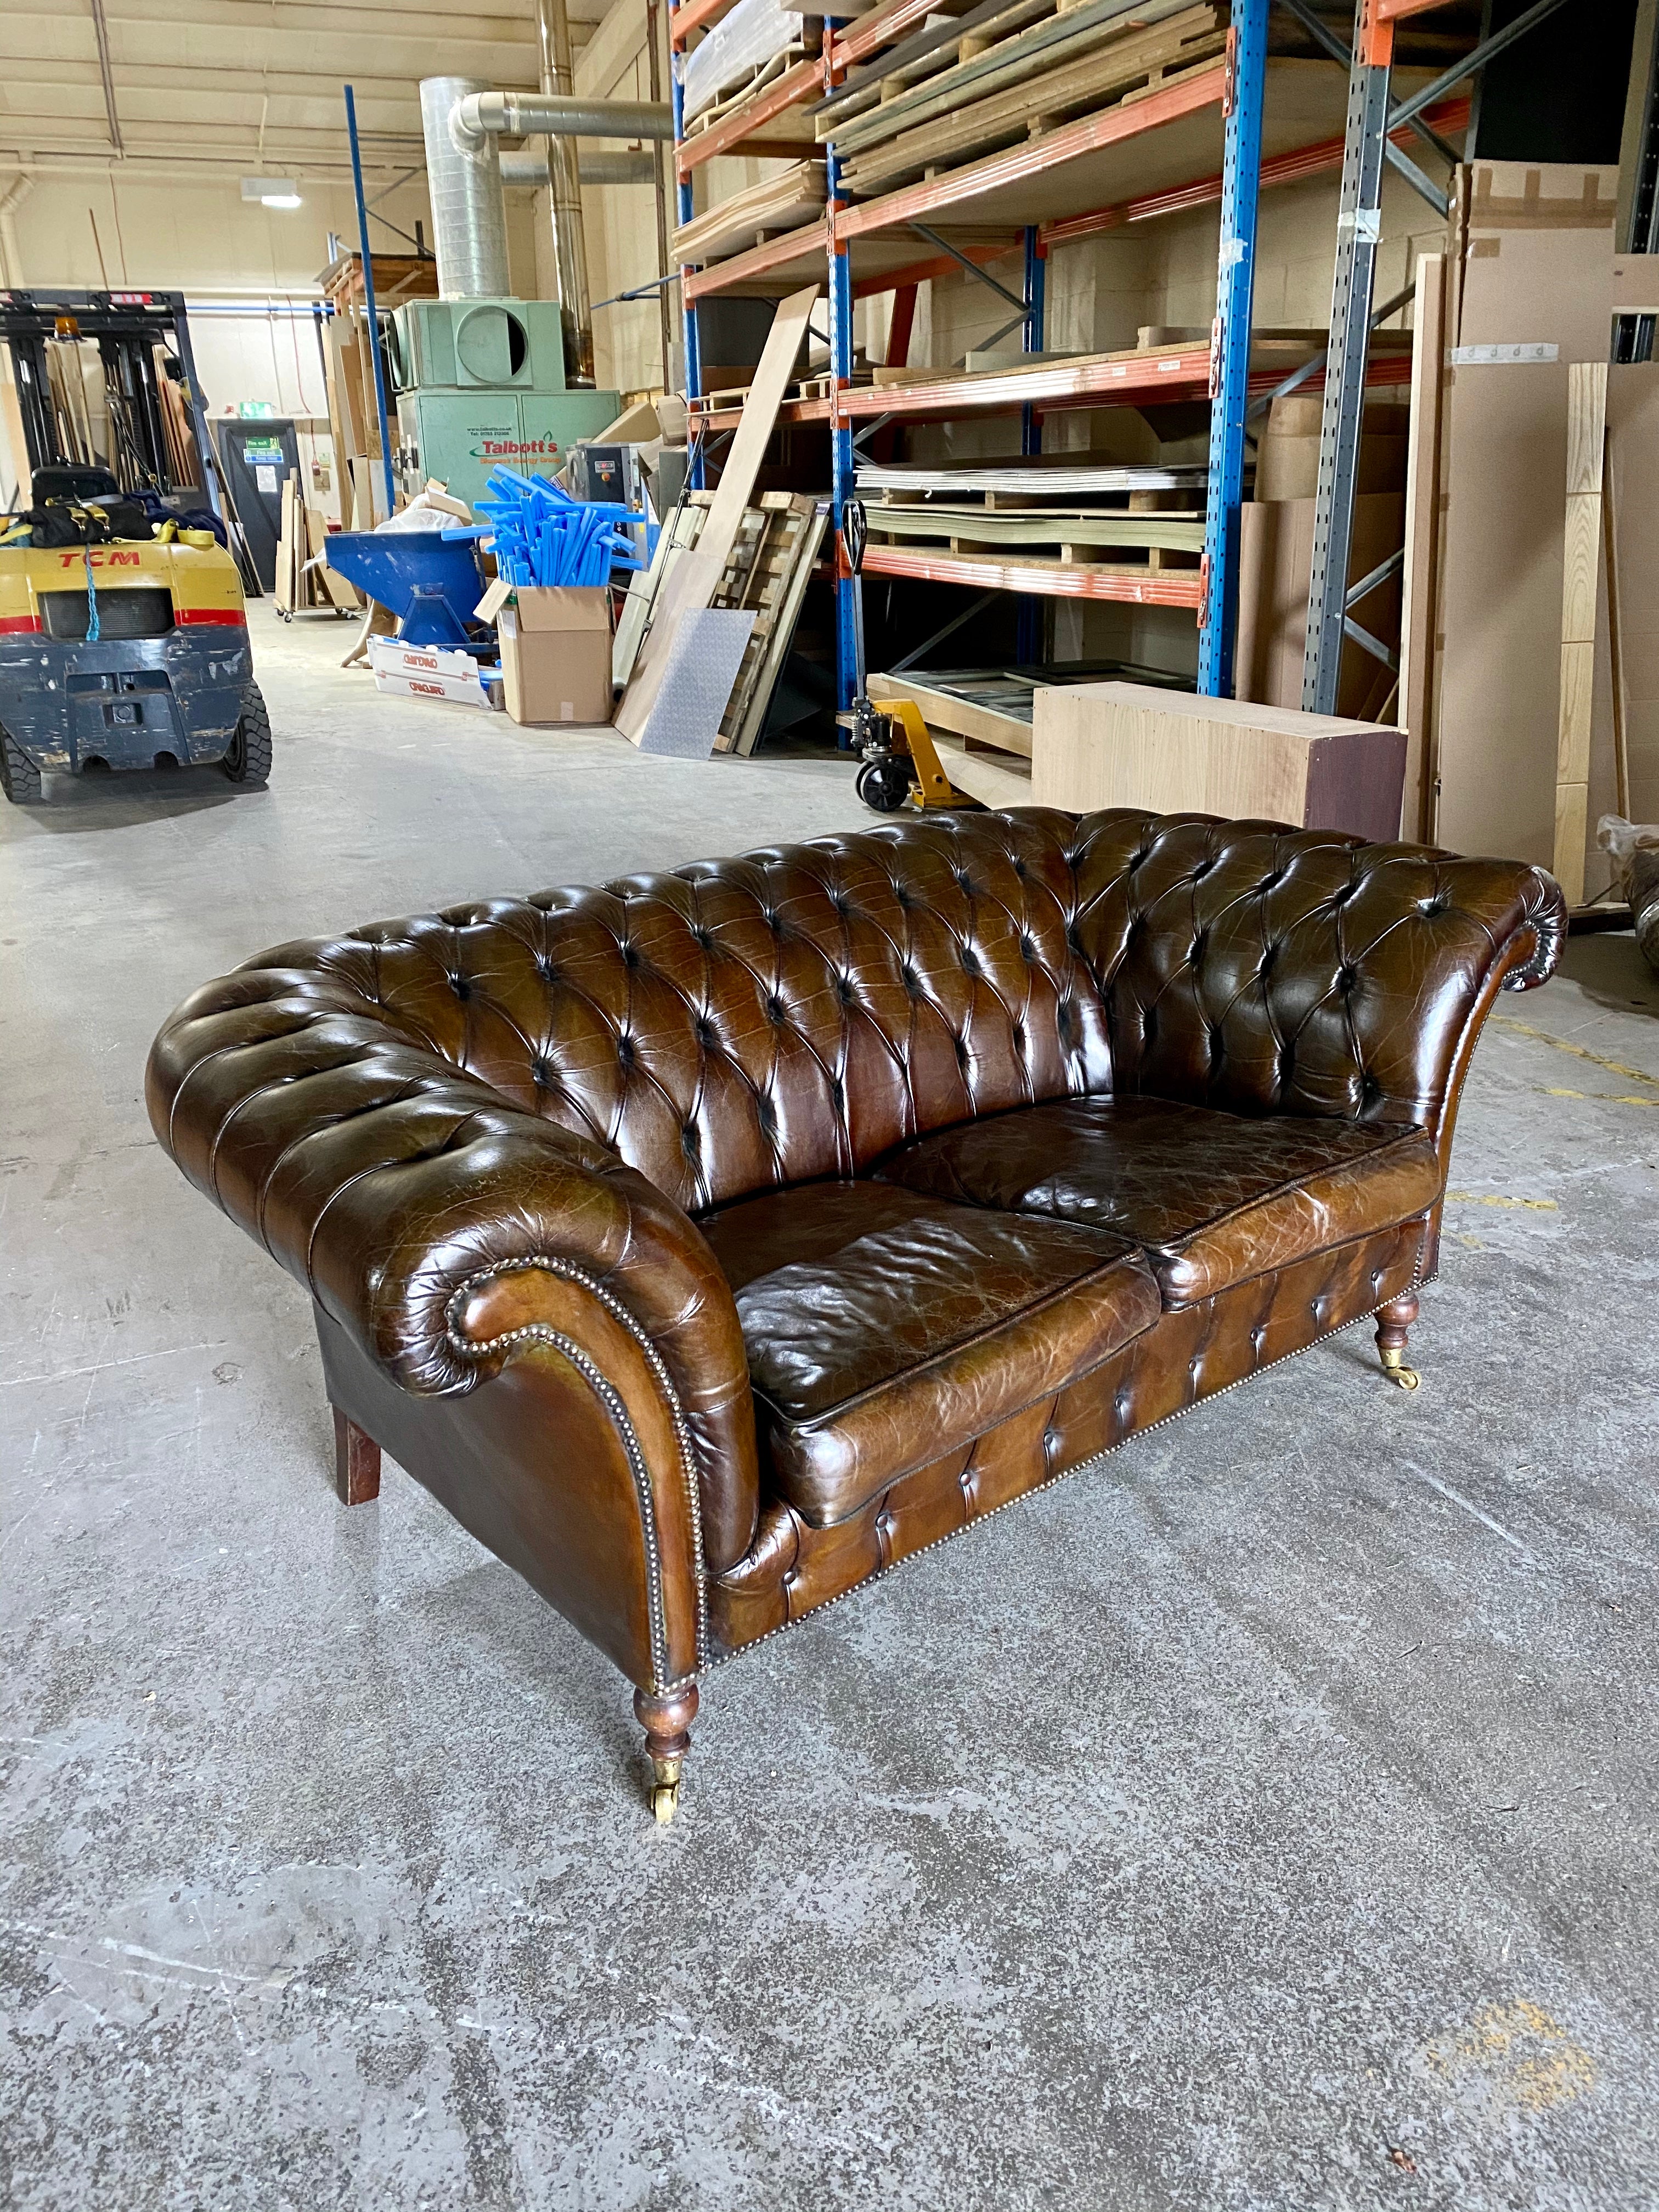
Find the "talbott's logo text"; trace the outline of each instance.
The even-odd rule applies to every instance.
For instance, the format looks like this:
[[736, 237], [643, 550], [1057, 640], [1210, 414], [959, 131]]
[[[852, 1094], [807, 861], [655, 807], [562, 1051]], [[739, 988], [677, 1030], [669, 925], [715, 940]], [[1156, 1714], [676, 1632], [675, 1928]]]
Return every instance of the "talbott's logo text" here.
[[492, 438], [485, 436], [480, 445], [471, 449], [472, 457], [482, 459], [536, 458], [554, 458], [561, 451], [557, 440], [550, 438], [520, 441]]

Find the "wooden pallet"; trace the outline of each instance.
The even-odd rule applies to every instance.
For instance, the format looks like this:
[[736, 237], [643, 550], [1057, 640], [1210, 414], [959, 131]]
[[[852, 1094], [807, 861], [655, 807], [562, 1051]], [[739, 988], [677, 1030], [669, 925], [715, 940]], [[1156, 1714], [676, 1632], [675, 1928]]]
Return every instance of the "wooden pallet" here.
[[[757, 745], [774, 690], [783, 667], [828, 521], [827, 503], [808, 495], [766, 493], [743, 512], [730, 553], [709, 604], [713, 607], [753, 612], [755, 618], [714, 750], [748, 756]], [[714, 494], [693, 492], [665, 527], [648, 575], [633, 578], [619, 623], [613, 653], [613, 682], [623, 687], [631, 676], [656, 596], [680, 559], [696, 546]]]
[[763, 494], [758, 507], [749, 508], [711, 605], [754, 612], [756, 618], [715, 744], [716, 751], [753, 752], [785, 658], [828, 519], [825, 504], [808, 495]]
[[1152, 568], [1194, 565], [1203, 551], [1206, 526], [1203, 515], [1102, 509], [970, 507], [930, 502], [920, 505], [872, 504], [865, 509], [871, 538], [909, 544], [945, 544], [952, 553], [1002, 552], [1040, 546], [1058, 546], [1063, 565], [1095, 564], [1102, 547], [1142, 551]]

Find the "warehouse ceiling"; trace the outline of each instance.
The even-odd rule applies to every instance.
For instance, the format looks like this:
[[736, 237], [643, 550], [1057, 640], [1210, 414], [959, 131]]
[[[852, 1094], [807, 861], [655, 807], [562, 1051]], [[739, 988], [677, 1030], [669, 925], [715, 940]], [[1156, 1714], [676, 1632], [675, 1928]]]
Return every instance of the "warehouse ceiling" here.
[[[353, 83], [367, 164], [379, 169], [422, 159], [417, 81], [433, 74], [471, 75], [507, 89], [539, 83], [535, 0], [500, 0], [475, 16], [444, 0], [0, 0], [0, 171], [16, 160], [51, 164], [120, 160], [194, 167], [206, 164], [269, 173], [337, 173], [347, 162], [342, 85]], [[611, 0], [568, 0], [573, 45], [578, 53]]]

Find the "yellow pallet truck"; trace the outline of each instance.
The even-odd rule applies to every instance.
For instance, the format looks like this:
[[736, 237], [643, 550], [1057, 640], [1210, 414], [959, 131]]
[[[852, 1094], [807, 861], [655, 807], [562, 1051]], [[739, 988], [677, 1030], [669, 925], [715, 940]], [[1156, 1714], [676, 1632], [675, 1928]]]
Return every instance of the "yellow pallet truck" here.
[[854, 585], [854, 630], [856, 694], [851, 709], [837, 715], [837, 722], [850, 732], [851, 749], [861, 757], [854, 784], [857, 796], [874, 811], [890, 813], [910, 805], [917, 809], [972, 806], [975, 803], [954, 788], [946, 775], [919, 706], [908, 699], [872, 698], [867, 692], [860, 568], [867, 539], [867, 522], [862, 502], [854, 499], [844, 505], [841, 538], [842, 556]]

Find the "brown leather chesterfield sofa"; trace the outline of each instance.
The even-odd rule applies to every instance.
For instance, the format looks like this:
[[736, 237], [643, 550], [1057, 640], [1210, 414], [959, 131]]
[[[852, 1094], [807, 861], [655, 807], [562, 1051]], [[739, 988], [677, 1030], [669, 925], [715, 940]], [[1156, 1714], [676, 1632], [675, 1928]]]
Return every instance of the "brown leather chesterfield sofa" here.
[[1548, 977], [1565, 927], [1559, 888], [1537, 868], [1250, 822], [1030, 811], [939, 815], [610, 885], [484, 903], [278, 947], [194, 994], [157, 1037], [147, 1079], [153, 1126], [183, 1170], [312, 1292], [347, 1504], [375, 1495], [382, 1447], [614, 1661], [635, 1686], [659, 1820], [672, 1817], [701, 1677], [714, 1664], [1044, 1482], [1368, 1315], [1397, 1382], [1420, 1287], [1432, 1273], [1457, 1097], [1493, 997]]

